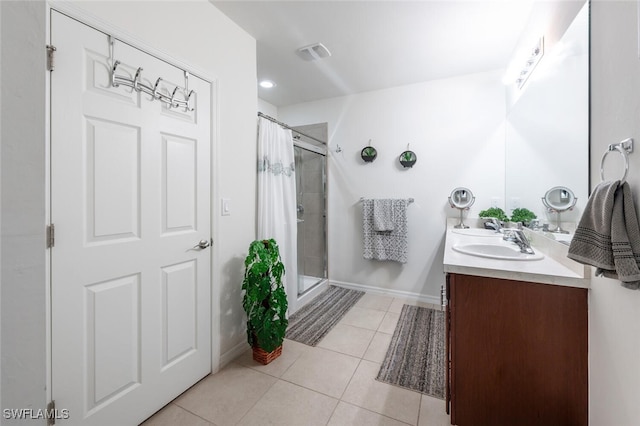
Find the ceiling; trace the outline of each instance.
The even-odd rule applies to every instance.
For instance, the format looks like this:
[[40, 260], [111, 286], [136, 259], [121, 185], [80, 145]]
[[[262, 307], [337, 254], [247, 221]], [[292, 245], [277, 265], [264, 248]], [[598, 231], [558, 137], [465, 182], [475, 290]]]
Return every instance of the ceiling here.
[[[276, 82], [276, 87], [269, 89], [258, 88], [260, 98], [278, 107], [311, 101], [421, 82], [441, 78], [506, 68], [528, 20], [533, 0], [404, 0], [312, 1], [306, 0], [290, 1], [210, 1], [214, 5], [257, 40], [257, 80], [268, 79]], [[298, 48], [320, 42], [332, 53], [330, 57], [314, 61], [305, 61], [296, 54]]]

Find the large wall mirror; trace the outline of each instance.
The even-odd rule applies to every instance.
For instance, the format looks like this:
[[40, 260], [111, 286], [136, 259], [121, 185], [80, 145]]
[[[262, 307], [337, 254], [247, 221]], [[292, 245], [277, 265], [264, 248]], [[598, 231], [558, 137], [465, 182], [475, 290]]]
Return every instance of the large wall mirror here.
[[513, 208], [524, 207], [534, 212], [542, 222], [554, 222], [554, 213], [549, 213], [540, 200], [550, 188], [561, 186], [571, 189], [577, 199], [576, 208], [563, 214], [563, 221], [578, 222], [588, 197], [588, 158], [589, 126], [588, 119], [589, 11], [587, 2], [579, 11], [560, 39], [550, 49], [545, 49], [544, 56], [507, 112], [506, 129], [505, 206], [508, 215]]

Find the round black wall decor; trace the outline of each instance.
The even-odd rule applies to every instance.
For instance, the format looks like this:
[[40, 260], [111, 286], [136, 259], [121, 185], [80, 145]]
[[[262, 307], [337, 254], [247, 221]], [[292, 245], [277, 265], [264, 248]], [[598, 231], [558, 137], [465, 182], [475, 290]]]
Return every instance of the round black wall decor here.
[[361, 152], [361, 158], [366, 162], [372, 162], [376, 159], [377, 155], [377, 151], [374, 147], [370, 146], [366, 146], [368, 147], [363, 148]]
[[412, 151], [407, 150], [400, 154], [399, 160], [401, 165], [406, 168], [411, 168], [416, 163], [417, 159], [417, 158], [416, 154]]

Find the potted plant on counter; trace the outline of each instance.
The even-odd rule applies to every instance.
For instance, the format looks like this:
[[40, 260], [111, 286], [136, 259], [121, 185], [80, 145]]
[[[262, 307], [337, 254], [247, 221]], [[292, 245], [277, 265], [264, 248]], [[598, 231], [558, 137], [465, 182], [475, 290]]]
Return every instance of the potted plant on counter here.
[[512, 211], [511, 221], [517, 223], [521, 223], [525, 226], [529, 226], [532, 220], [538, 217], [531, 211], [525, 208], [517, 208]]
[[478, 215], [481, 218], [494, 218], [502, 222], [510, 221], [509, 220], [509, 219], [501, 208], [497, 207], [492, 207], [488, 209], [480, 211]]
[[256, 240], [250, 244], [249, 251], [245, 261], [245, 272], [242, 287], [244, 291], [243, 302], [243, 307], [247, 315], [247, 336], [249, 345], [253, 348], [253, 359], [263, 364], [267, 364], [279, 356], [282, 351], [282, 345], [288, 324], [288, 320], [286, 316], [288, 304], [286, 294], [282, 280], [285, 270], [280, 257], [278, 245], [272, 238], [268, 240]]

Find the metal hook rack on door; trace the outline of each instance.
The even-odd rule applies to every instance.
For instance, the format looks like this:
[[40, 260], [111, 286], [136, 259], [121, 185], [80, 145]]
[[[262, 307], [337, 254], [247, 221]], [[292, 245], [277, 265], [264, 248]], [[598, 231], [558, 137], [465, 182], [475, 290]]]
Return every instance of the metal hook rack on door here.
[[[196, 109], [190, 105], [191, 96], [196, 92], [188, 89], [189, 72], [184, 70], [185, 88], [175, 87], [171, 95], [163, 94], [158, 90], [159, 84], [162, 80], [160, 76], [156, 81], [153, 88], [141, 82], [142, 67], [138, 67], [135, 74], [134, 79], [116, 75], [117, 68], [121, 65], [120, 61], [114, 59], [114, 38], [110, 36], [110, 47], [111, 57], [113, 65], [111, 71], [111, 83], [112, 87], [118, 87], [121, 85], [131, 88], [138, 92], [142, 92], [150, 95], [152, 99], [156, 99], [168, 104], [169, 108], [183, 108], [186, 113]], [[178, 91], [184, 92], [184, 99], [178, 99], [176, 95]]]

